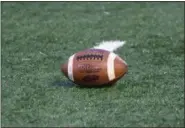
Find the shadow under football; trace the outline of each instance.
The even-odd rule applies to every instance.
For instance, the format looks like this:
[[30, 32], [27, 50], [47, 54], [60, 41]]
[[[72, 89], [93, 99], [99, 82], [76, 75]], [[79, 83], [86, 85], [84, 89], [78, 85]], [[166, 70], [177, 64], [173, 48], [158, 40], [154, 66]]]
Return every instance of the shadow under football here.
[[73, 87], [76, 86], [74, 83], [68, 80], [57, 80], [53, 82], [52, 85], [55, 86], [69, 87]]
[[78, 85], [74, 83], [69, 80], [57, 80], [53, 82], [52, 85], [55, 86], [70, 87], [85, 88], [109, 88], [114, 86], [116, 84], [105, 84], [100, 86], [96, 86], [92, 85], [91, 86], [83, 85]]

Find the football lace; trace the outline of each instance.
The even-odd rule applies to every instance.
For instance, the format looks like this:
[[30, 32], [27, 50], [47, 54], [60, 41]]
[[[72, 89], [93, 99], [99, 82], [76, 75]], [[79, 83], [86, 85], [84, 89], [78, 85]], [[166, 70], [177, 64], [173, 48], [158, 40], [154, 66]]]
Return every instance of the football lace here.
[[77, 61], [82, 60], [103, 60], [103, 55], [96, 55], [92, 54], [88, 54], [86, 55], [78, 56], [76, 57]]

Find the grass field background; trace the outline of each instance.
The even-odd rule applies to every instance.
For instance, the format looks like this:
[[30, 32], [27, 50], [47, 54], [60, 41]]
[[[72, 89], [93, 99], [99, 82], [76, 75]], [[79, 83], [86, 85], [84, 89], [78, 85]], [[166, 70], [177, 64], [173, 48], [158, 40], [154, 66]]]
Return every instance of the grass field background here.
[[[184, 126], [184, 12], [184, 4], [172, 2], [147, 2], [82, 2], [1, 2], [1, 42], [2, 82], [1, 90], [2, 106], [2, 126], [62, 126], [70, 127], [77, 126], [84, 126], [88, 127], [93, 126], [101, 127], [112, 126], [116, 127], [143, 126]], [[127, 40], [127, 45], [115, 52], [125, 59], [129, 66], [129, 71], [127, 75], [117, 82], [115, 87], [98, 89], [78, 88], [67, 82], [67, 78], [60, 72], [60, 65], [66, 61], [70, 55], [76, 52], [93, 46], [98, 42], [105, 40]]]

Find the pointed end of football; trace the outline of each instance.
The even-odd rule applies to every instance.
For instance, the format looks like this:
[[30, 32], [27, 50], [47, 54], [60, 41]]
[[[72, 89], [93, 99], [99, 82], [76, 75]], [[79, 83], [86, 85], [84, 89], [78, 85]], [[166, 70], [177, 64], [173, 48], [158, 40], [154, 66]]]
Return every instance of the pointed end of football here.
[[118, 56], [115, 58], [115, 72], [116, 78], [120, 78], [124, 76], [128, 71], [128, 66], [126, 62]]
[[61, 67], [61, 71], [67, 78], [68, 76], [68, 63], [64, 63], [66, 64], [62, 64]]

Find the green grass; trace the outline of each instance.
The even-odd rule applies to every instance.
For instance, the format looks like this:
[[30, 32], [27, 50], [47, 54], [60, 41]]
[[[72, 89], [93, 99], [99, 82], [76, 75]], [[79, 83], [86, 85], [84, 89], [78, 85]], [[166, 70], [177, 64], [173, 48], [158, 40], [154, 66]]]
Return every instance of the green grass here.
[[[142, 127], [147, 126], [167, 126], [171, 127], [184, 126], [184, 12], [184, 3], [166, 2], [145, 3], [139, 2], [135, 3], [131, 2], [114, 3], [108, 2], [65, 2], [2, 2], [1, 6], [1, 23], [2, 33], [1, 37], [2, 47], [1, 51], [2, 55], [1, 59], [2, 65], [1, 88], [2, 108], [2, 126], [62, 126], [84, 126], [88, 127], [93, 126], [101, 127], [112, 126], [119, 126], [123, 127], [134, 126]], [[78, 51], [94, 46], [95, 43], [104, 40], [116, 40], [114, 39], [126, 40], [127, 42], [124, 48], [119, 49], [116, 53], [126, 60], [129, 66], [129, 73], [116, 83], [116, 87], [95, 89], [68, 87], [66, 82], [67, 78], [60, 72], [60, 65], [66, 61], [70, 55]]]

